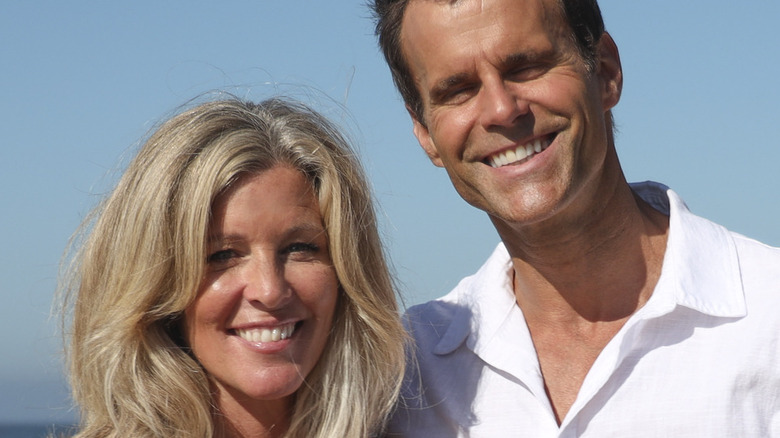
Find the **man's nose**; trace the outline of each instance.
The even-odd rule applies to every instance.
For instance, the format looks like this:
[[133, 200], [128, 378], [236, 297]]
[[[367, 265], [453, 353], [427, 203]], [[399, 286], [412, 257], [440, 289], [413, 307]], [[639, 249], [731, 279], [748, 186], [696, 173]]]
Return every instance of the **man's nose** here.
[[492, 127], [512, 127], [516, 122], [517, 118], [529, 112], [529, 103], [520, 95], [520, 91], [515, 88], [512, 84], [499, 79], [484, 82], [480, 94], [480, 120], [482, 125], [486, 130]]

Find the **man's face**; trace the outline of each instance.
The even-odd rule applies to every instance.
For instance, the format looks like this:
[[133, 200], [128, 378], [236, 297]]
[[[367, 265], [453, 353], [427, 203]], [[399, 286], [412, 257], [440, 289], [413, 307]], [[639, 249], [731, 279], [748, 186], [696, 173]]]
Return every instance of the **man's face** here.
[[609, 36], [602, 37], [597, 67], [590, 73], [569, 36], [569, 30], [554, 0], [462, 0], [454, 3], [422, 0], [412, 0], [407, 9], [402, 26], [403, 50], [421, 96], [424, 108], [424, 120], [415, 120], [414, 133], [434, 164], [445, 168], [458, 192], [468, 202], [501, 221], [514, 224], [532, 224], [560, 214], [583, 214], [588, 208], [588, 201], [600, 195], [598, 187], [621, 171], [615, 166], [605, 166], [609, 146], [605, 114], [619, 99], [621, 80], [617, 51]]

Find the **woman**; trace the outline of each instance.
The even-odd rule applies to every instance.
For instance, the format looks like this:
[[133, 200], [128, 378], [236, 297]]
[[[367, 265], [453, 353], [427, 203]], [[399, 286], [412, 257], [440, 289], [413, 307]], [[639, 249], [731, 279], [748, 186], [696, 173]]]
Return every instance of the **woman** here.
[[398, 393], [404, 365], [404, 336], [378, 235], [366, 181], [352, 151], [337, 130], [321, 116], [299, 104], [273, 99], [256, 105], [234, 100], [202, 104], [165, 122], [140, 150], [109, 197], [96, 209], [83, 245], [73, 258], [66, 286], [73, 313], [68, 356], [73, 395], [81, 410], [81, 437], [232, 437], [237, 436], [364, 437], [379, 433]]

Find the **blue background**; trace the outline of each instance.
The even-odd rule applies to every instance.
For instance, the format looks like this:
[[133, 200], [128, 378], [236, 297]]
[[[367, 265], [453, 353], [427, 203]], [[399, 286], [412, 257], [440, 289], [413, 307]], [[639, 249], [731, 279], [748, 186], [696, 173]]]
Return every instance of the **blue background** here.
[[[55, 319], [50, 316], [59, 260], [69, 238], [86, 213], [110, 189], [139, 141], [159, 119], [170, 115], [187, 100], [215, 90], [225, 90], [244, 98], [261, 99], [279, 93], [303, 99], [346, 127], [360, 149], [379, 202], [382, 231], [407, 305], [442, 295], [463, 276], [474, 271], [499, 240], [486, 216], [465, 204], [452, 189], [444, 171], [431, 166], [411, 134], [411, 125], [376, 46], [369, 12], [360, 1], [269, 0], [208, 2], [202, 1], [66, 2], [5, 0], [0, 5], [0, 180], [2, 208], [0, 231], [0, 423], [73, 421], [60, 359], [61, 343]], [[780, 3], [768, 0], [600, 1], [607, 26], [621, 50], [625, 81], [623, 97], [615, 111], [618, 150], [630, 181], [652, 179], [666, 183], [680, 193], [694, 212], [773, 245], [780, 245], [779, 165], [780, 38], [776, 28]]]

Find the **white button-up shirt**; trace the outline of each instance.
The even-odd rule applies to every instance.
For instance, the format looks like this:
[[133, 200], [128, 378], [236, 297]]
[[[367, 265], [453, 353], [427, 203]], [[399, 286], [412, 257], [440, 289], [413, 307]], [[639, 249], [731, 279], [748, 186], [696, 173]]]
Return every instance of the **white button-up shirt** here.
[[407, 313], [407, 324], [417, 343], [405, 384], [404, 397], [391, 423], [390, 436], [424, 437], [534, 437], [780, 437], [780, 250], [744, 237], [690, 213], [681, 199], [672, 191], [657, 183], [644, 183], [631, 186], [644, 200], [671, 217], [669, 235], [661, 276], [651, 298], [626, 323], [599, 355], [583, 382], [578, 397], [559, 426], [549, 402], [532, 340], [520, 308], [516, 304], [511, 282], [512, 263], [502, 243], [475, 275], [466, 278], [450, 293], [441, 299], [413, 307]]

